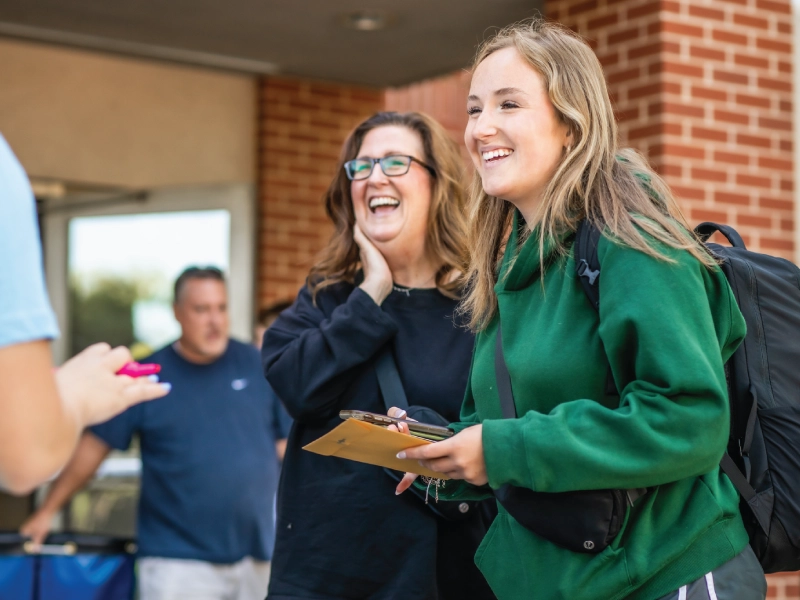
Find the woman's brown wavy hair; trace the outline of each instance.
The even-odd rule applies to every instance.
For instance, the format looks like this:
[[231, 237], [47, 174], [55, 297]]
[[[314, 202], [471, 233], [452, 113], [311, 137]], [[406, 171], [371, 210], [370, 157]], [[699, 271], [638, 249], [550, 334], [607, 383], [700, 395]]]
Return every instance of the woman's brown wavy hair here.
[[[540, 249], [547, 238], [559, 238], [562, 234], [576, 230], [581, 219], [589, 219], [620, 243], [660, 259], [669, 260], [648, 242], [643, 232], [666, 246], [685, 249], [709, 268], [716, 264], [695, 237], [686, 234], [691, 231], [668, 186], [634, 150], [618, 148], [618, 132], [601, 65], [591, 49], [577, 34], [557, 24], [534, 19], [505, 27], [478, 49], [473, 69], [494, 52], [511, 46], [539, 74], [559, 119], [569, 127], [572, 145], [565, 153], [545, 192], [535, 215], [527, 225], [527, 232], [538, 228]], [[512, 203], [484, 193], [480, 176], [476, 171], [470, 190], [468, 247], [471, 252], [465, 274], [467, 289], [460, 309], [468, 316], [472, 330], [481, 330], [489, 324], [497, 309], [494, 286], [514, 211]], [[565, 254], [570, 249], [563, 243], [558, 250]]]
[[378, 112], [355, 128], [344, 143], [337, 167], [337, 172], [324, 197], [326, 211], [335, 228], [333, 235], [309, 274], [308, 285], [313, 298], [323, 288], [341, 282], [353, 283], [360, 266], [358, 247], [352, 238], [355, 219], [350, 190], [351, 183], [344, 170], [344, 163], [357, 157], [364, 138], [368, 132], [383, 126], [402, 126], [417, 133], [422, 140], [425, 156], [420, 158], [433, 168], [431, 204], [429, 213], [426, 244], [428, 249], [442, 264], [436, 274], [436, 287], [446, 296], [457, 298], [460, 290], [458, 279], [466, 252], [466, 221], [465, 216], [466, 192], [462, 182], [463, 164], [458, 148], [445, 131], [433, 118], [419, 112]]

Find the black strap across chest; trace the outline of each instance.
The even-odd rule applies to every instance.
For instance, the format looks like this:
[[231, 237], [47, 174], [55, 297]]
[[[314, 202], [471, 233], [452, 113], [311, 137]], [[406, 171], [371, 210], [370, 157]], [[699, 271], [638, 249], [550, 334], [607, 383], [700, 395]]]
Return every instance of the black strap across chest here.
[[517, 414], [513, 394], [510, 375], [504, 357], [502, 347], [502, 335], [501, 328], [498, 323], [498, 329], [496, 337], [495, 352], [495, 365], [496, 381], [503, 417], [507, 419], [516, 418]]
[[382, 397], [387, 411], [393, 406], [404, 410], [408, 410], [409, 406], [406, 396], [392, 352], [391, 344], [386, 344], [376, 360], [375, 367]]

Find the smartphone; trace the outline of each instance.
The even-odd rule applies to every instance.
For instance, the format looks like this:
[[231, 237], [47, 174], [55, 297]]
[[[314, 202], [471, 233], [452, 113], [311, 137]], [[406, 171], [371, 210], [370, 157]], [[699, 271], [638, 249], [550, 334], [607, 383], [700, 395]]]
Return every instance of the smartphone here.
[[407, 425], [411, 435], [433, 441], [440, 441], [448, 438], [454, 436], [454, 431], [446, 427], [422, 423], [414, 421], [396, 418], [381, 414], [355, 410], [342, 410], [339, 414], [340, 418], [345, 419], [352, 418], [361, 421], [381, 426], [396, 425], [401, 422]]

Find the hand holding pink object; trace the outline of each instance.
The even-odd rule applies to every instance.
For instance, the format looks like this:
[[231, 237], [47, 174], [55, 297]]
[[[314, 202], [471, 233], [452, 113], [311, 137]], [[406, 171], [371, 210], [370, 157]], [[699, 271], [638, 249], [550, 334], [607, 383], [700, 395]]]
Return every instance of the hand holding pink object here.
[[[157, 398], [166, 395], [170, 389], [170, 383], [158, 383], [155, 375], [160, 369], [160, 365], [142, 365], [132, 362], [130, 353], [127, 348], [119, 347], [113, 349], [107, 344], [101, 343], [90, 346], [62, 365], [55, 373], [57, 385], [66, 406], [75, 411], [80, 423], [85, 426], [101, 423], [140, 402]], [[129, 375], [122, 378], [118, 375]]]

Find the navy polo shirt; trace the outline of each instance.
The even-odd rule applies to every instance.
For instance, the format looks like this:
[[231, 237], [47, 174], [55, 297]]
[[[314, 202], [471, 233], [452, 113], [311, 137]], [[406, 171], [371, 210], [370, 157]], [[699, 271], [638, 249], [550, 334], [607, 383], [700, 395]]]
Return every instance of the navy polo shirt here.
[[161, 364], [160, 380], [172, 383], [172, 390], [166, 397], [134, 406], [108, 422], [91, 428], [93, 433], [113, 448], [128, 449], [134, 432], [140, 435], [142, 467], [141, 492], [138, 510], [138, 543], [140, 556], [191, 559], [223, 564], [236, 562], [247, 556], [270, 561], [274, 537], [273, 502], [278, 482], [279, 466], [275, 448], [276, 439], [287, 438], [290, 421], [274, 393], [264, 379], [257, 349], [231, 339], [224, 354], [211, 364], [199, 365], [186, 361], [169, 345], [140, 362]]

